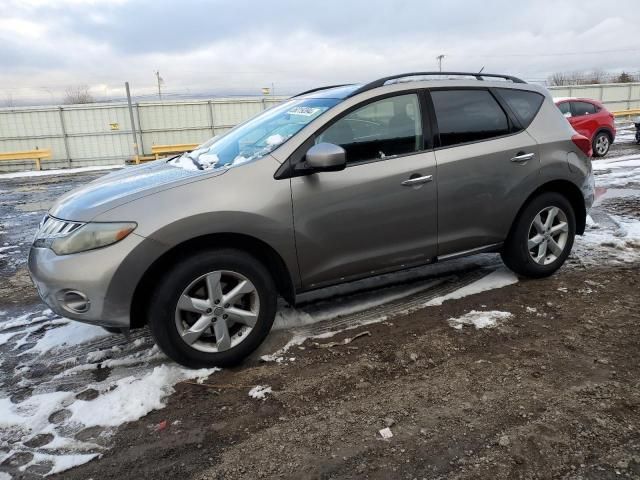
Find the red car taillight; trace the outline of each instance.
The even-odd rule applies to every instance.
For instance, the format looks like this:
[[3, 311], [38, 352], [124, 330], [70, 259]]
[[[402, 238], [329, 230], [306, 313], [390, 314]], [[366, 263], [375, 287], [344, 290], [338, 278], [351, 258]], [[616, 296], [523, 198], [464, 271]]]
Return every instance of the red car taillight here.
[[589, 157], [591, 157], [593, 153], [591, 142], [588, 138], [582, 135], [576, 134], [571, 137], [573, 142], [583, 153]]

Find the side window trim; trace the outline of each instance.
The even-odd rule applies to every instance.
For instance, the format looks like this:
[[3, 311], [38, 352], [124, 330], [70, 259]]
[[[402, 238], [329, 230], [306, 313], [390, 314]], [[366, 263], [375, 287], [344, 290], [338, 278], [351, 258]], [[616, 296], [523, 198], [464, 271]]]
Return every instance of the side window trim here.
[[510, 109], [506, 111], [502, 99], [498, 99], [494, 92], [492, 92], [493, 88], [480, 86], [480, 87], [473, 86], [463, 87], [450, 87], [433, 87], [426, 89], [426, 94], [430, 96], [430, 92], [434, 91], [471, 90], [481, 90], [488, 91], [495, 100], [505, 115], [507, 119], [509, 133], [502, 135], [485, 139], [478, 140], [459, 143], [454, 145], [442, 146], [439, 136], [439, 128], [432, 99], [430, 105], [433, 115], [433, 129], [437, 134], [437, 145], [433, 149], [434, 151], [463, 146], [504, 138], [515, 135], [522, 132], [522, 129], [513, 132], [513, 127], [521, 123], [514, 124], [514, 117]]

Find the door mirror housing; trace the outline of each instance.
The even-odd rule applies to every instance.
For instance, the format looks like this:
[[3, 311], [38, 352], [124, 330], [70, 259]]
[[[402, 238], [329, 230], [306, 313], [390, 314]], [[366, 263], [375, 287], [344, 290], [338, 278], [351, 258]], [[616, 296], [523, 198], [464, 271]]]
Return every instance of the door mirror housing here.
[[339, 171], [346, 168], [346, 153], [344, 149], [337, 145], [329, 143], [318, 143], [310, 148], [306, 154], [305, 162], [305, 167], [313, 172]]

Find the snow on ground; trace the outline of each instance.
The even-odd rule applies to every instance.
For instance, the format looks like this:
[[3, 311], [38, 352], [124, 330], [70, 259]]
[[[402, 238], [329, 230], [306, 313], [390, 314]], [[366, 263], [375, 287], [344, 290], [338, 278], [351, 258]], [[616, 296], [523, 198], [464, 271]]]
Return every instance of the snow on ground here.
[[513, 273], [504, 267], [495, 271], [475, 282], [445, 295], [431, 300], [425, 306], [437, 306], [448, 300], [459, 299], [474, 294], [480, 293], [485, 291], [504, 287], [518, 282], [518, 277]]
[[636, 129], [633, 121], [625, 119], [624, 120], [620, 119], [621, 120], [616, 120], [616, 135], [614, 143], [619, 144], [630, 144], [635, 143], [635, 135]]
[[577, 237], [572, 255], [576, 257], [584, 264], [600, 264], [604, 261], [611, 263], [634, 263], [640, 261], [640, 220], [621, 217], [622, 216], [609, 215], [603, 219], [607, 222], [599, 223], [591, 218], [587, 223], [587, 228], [583, 236]]
[[272, 393], [272, 388], [269, 386], [265, 386], [257, 385], [250, 390], [248, 394], [251, 398], [262, 400], [266, 399], [266, 395], [270, 393]]
[[143, 331], [130, 343], [123, 336], [110, 334], [99, 327], [78, 323], [56, 316], [49, 310], [38, 309], [11, 317], [0, 318], [0, 456], [0, 463], [14, 467], [13, 473], [36, 472], [56, 473], [91, 460], [102, 453], [107, 439], [117, 426], [140, 418], [155, 409], [163, 408], [176, 383], [191, 379], [205, 379], [217, 369], [188, 370], [170, 362], [154, 346]]
[[124, 164], [120, 164], [116, 165], [110, 165], [92, 166], [62, 169], [56, 169], [13, 172], [0, 174], [0, 180], [7, 179], [29, 177], [33, 177], [55, 175], [62, 175], [87, 172], [96, 171], [118, 169], [124, 168]]
[[496, 311], [479, 311], [473, 310], [460, 317], [448, 319], [448, 324], [455, 329], [462, 330], [463, 326], [473, 326], [477, 329], [490, 328], [497, 326], [501, 322], [513, 316], [510, 312]]

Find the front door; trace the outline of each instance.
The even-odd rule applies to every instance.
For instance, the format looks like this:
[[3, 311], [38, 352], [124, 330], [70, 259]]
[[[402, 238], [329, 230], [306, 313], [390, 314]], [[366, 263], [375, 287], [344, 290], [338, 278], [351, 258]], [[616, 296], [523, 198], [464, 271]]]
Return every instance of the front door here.
[[315, 143], [326, 142], [342, 146], [347, 151], [347, 169], [336, 172], [324, 172], [291, 179], [295, 236], [303, 288], [313, 288], [408, 266], [427, 263], [437, 254], [437, 207], [436, 166], [433, 152], [425, 148], [423, 121], [418, 93], [407, 93], [368, 102], [349, 111], [315, 136]]

